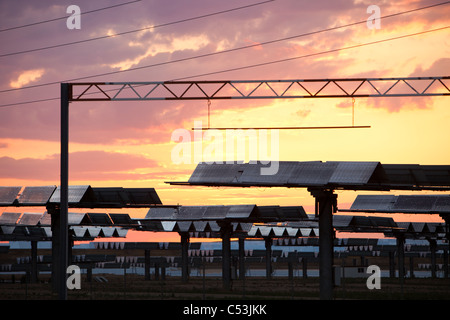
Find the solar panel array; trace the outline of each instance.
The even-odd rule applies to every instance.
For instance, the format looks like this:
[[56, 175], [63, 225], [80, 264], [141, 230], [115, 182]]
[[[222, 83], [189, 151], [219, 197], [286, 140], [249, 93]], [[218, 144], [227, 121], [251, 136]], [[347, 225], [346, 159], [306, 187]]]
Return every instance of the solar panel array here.
[[[69, 230], [74, 240], [91, 240], [97, 237], [125, 237], [127, 233], [128, 229], [138, 226], [137, 222], [133, 221], [128, 214], [119, 214], [123, 217], [119, 220], [110, 218], [112, 217], [105, 213], [69, 213], [68, 220]], [[46, 213], [31, 213], [9, 212], [3, 212], [0, 216], [0, 241], [16, 241], [21, 240], [28, 241], [35, 240], [40, 241], [47, 240], [51, 240], [52, 235], [50, 214]]]
[[415, 213], [438, 214], [450, 214], [450, 195], [401, 195], [397, 196], [393, 195], [358, 195], [350, 209], [344, 211], [357, 212], [370, 212], [393, 213]]
[[199, 163], [187, 182], [168, 182], [175, 185], [237, 186], [241, 187], [262, 186], [274, 187], [278, 186], [291, 187], [313, 187], [356, 190], [389, 190], [394, 189], [417, 190], [427, 189], [432, 190], [450, 190], [450, 166], [442, 165], [437, 166], [423, 165], [382, 164], [378, 162], [323, 162], [319, 161], [307, 162], [278, 161], [278, 173], [271, 175], [261, 175], [261, 169], [273, 165], [273, 163], [263, 164], [257, 162], [224, 164], [212, 163]]
[[238, 221], [238, 220], [259, 222], [270, 221], [283, 221], [307, 219], [308, 218], [304, 209], [300, 206], [267, 206], [245, 205], [219, 205], [213, 206], [181, 206], [174, 208], [170, 208], [158, 207], [150, 208], [145, 218], [151, 220], [174, 220], [178, 221], [187, 220], [210, 220], [217, 221], [221, 220]]
[[[154, 188], [123, 188], [119, 187], [101, 188], [92, 187], [88, 185], [76, 185], [68, 187], [68, 198], [69, 206], [74, 207], [86, 208], [131, 207], [146, 207], [154, 205], [161, 205], [162, 203]], [[60, 203], [60, 187], [52, 186], [28, 186], [23, 188], [19, 186], [15, 187], [0, 187], [0, 206], [46, 206], [50, 204], [56, 204]]]

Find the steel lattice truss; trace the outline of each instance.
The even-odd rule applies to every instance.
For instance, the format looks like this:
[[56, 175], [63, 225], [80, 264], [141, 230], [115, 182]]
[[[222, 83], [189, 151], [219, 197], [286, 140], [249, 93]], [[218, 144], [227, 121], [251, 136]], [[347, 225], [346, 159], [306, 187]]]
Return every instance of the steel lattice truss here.
[[115, 101], [168, 100], [199, 100], [232, 99], [321, 98], [392, 97], [417, 96], [445, 96], [450, 95], [450, 75], [441, 77], [411, 77], [389, 78], [357, 78], [323, 79], [279, 80], [220, 81], [176, 81], [154, 82], [103, 82], [69, 83], [69, 101]]

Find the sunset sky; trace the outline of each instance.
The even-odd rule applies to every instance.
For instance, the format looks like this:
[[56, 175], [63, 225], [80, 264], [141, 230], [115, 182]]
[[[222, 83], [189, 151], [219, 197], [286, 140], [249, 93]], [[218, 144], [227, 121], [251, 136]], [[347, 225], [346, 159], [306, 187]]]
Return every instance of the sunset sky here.
[[[359, 0], [317, 1], [283, 0], [266, 1], [150, 0], [135, 1], [127, 0], [66, 0], [62, 1], [0, 0], [0, 182], [4, 186], [59, 185], [59, 82], [87, 77], [81, 81], [160, 81], [184, 78], [191, 80], [238, 80], [370, 77], [450, 76], [450, 28], [391, 41], [250, 68], [246, 66], [313, 54], [449, 26], [450, 3], [381, 20], [381, 29], [369, 29], [365, 21], [369, 18], [366, 7], [377, 4], [383, 16], [441, 3], [443, 1], [391, 1]], [[303, 205], [309, 213], [313, 212], [314, 200], [306, 190], [276, 188], [259, 189], [180, 187], [168, 185], [164, 181], [186, 181], [197, 164], [174, 164], [170, 155], [177, 143], [170, 139], [175, 129], [191, 130], [196, 120], [207, 124], [207, 101], [163, 101], [158, 102], [81, 102], [70, 104], [70, 185], [87, 184], [98, 187], [154, 187], [164, 204], [201, 205], [234, 204]], [[377, 161], [384, 163], [450, 164], [450, 110], [448, 97], [361, 98], [355, 100], [355, 125], [370, 125], [371, 129], [327, 130], [283, 130], [279, 132], [279, 160], [304, 161]], [[352, 100], [341, 99], [253, 100], [211, 101], [211, 124], [216, 127], [335, 126], [352, 124]], [[77, 4], [82, 12], [80, 29], [68, 29], [66, 8]], [[356, 25], [264, 45], [256, 44], [354, 23], [364, 22]], [[347, 191], [338, 193], [339, 208], [348, 208], [358, 193]], [[173, 61], [246, 46], [255, 45], [250, 48], [177, 62]], [[431, 221], [434, 217], [421, 215], [420, 220]], [[143, 217], [142, 211], [130, 215]], [[409, 215], [397, 219], [415, 219]], [[116, 72], [102, 77], [94, 75]], [[111, 37], [88, 41], [103, 36]]]

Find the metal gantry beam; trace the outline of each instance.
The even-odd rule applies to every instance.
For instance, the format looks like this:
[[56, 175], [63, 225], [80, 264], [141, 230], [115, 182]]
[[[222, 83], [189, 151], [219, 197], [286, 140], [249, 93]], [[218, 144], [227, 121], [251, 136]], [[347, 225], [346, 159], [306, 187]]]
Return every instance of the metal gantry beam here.
[[275, 80], [254, 80], [180, 81], [146, 82], [85, 82], [69, 84], [69, 101], [139, 101], [162, 100], [199, 100], [254, 99], [268, 99], [317, 98], [346, 98], [369, 97], [394, 97], [417, 96], [441, 96], [450, 95], [449, 82], [450, 76], [443, 76], [439, 77], [411, 77], [377, 78], [349, 78], [315, 79]]

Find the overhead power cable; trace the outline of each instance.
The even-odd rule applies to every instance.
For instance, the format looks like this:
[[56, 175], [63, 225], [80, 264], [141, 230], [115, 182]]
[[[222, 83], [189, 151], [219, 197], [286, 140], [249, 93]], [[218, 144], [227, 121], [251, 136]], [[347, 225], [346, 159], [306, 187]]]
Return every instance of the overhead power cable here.
[[[0, 54], [0, 57], [4, 57], [39, 51], [57, 48], [67, 46], [89, 42], [104, 39], [111, 38], [124, 35], [167, 26], [209, 17], [220, 14], [226, 13], [251, 7], [271, 2], [276, 0], [269, 0], [249, 5], [226, 10], [208, 14], [176, 21], [162, 24], [118, 33], [116, 33], [98, 37], [81, 40], [54, 45], [20, 51], [9, 53], [4, 54]], [[394, 17], [399, 15], [413, 12], [436, 7], [438, 6], [445, 5], [450, 3], [450, 1], [445, 1], [445, 2], [414, 9], [381, 17], [379, 19]], [[353, 23], [347, 25], [330, 28], [318, 31], [319, 32], [329, 31], [345, 27], [347, 27], [367, 22], [365, 20]], [[289, 38], [278, 40], [280, 41], [289, 40]]]
[[[228, 72], [241, 70], [269, 65], [279, 63], [291, 61], [298, 59], [304, 58], [331, 53], [337, 52], [343, 50], [347, 50], [381, 43], [401, 39], [424, 34], [444, 30], [450, 28], [449, 26], [428, 30], [411, 34], [404, 35], [380, 40], [365, 43], [344, 47], [319, 52], [305, 55], [288, 58], [277, 60], [270, 61], [262, 63], [244, 66], [228, 69], [201, 74], [189, 76], [181, 78], [170, 80], [171, 81], [176, 81], [183, 80], [191, 78], [217, 74]], [[8, 104], [0, 105], [0, 107], [6, 107], [27, 104], [33, 103], [61, 99], [58, 97], [54, 97], [56, 98], [51, 98], [21, 102]], [[72, 80], [68, 80], [67, 82], [74, 81]]]
[[260, 2], [244, 6], [234, 8], [211, 13], [194, 17], [161, 24], [133, 30], [118, 33], [110, 34], [98, 37], [75, 41], [66, 43], [43, 47], [31, 49], [9, 53], [4, 54], [0, 54], [0, 57], [4, 57], [16, 55], [33, 52], [51, 49], [67, 46], [89, 42], [104, 39], [111, 38], [124, 35], [143, 31], [172, 25], [186, 22], [205, 18], [234, 11], [245, 9], [266, 3], [276, 1], [274, 0], [268, 0], [266, 1]]
[[[6, 28], [4, 29], [0, 29], [0, 32], [4, 32], [28, 27], [46, 23], [61, 20], [67, 19], [67, 16], [62, 16], [64, 17], [55, 18], [36, 22], [24, 25]], [[92, 10], [83, 12], [81, 12], [81, 15], [84, 15], [96, 12], [105, 10], [122, 6], [142, 1], [143, 0], [134, 0], [127, 2], [118, 4], [105, 7]]]
[[277, 60], [261, 63], [239, 67], [233, 68], [207, 73], [199, 74], [195, 75], [171, 80], [172, 81], [178, 81], [198, 77], [223, 73], [227, 72], [238, 71], [251, 68], [260, 67], [283, 62], [291, 61], [303, 58], [311, 57], [324, 54], [332, 53], [345, 50], [353, 49], [365, 46], [372, 45], [395, 40], [401, 39], [424, 34], [432, 32], [439, 31], [450, 28], [450, 26], [446, 26], [440, 28], [429, 30], [424, 31], [406, 35], [385, 39], [364, 43], [325, 51], [294, 57]]
[[[348, 24], [330, 28], [323, 29], [282, 38], [244, 46], [214, 52], [190, 57], [182, 58], [174, 60], [137, 67], [124, 70], [118, 70], [109, 72], [86, 76], [64, 80], [57, 81], [15, 88], [0, 90], [0, 93], [2, 93], [19, 90], [34, 88], [56, 84], [63, 82], [78, 81], [96, 77], [112, 75], [127, 72], [171, 64], [181, 62], [218, 55], [251, 48], [294, 39], [340, 29], [360, 24], [365, 24], [368, 20], [362, 20], [362, 21], [350, 23]], [[380, 19], [393, 17], [417, 11], [431, 8], [440, 5], [450, 3], [450, 1], [442, 3], [401, 12], [380, 17]]]

